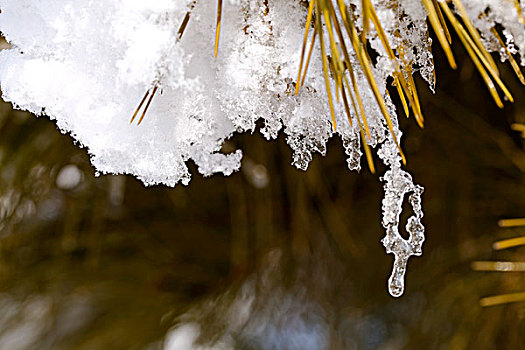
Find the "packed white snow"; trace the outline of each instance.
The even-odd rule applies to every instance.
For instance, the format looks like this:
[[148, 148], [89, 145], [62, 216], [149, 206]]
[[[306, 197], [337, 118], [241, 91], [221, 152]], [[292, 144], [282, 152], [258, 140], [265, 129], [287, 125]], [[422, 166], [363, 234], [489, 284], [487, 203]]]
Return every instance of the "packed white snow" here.
[[[3, 99], [11, 102], [17, 107], [55, 120], [60, 131], [71, 134], [80, 146], [87, 148], [97, 173], [130, 174], [142, 180], [146, 185], [188, 183], [190, 176], [186, 163], [191, 160], [205, 177], [219, 172], [228, 175], [240, 168], [242, 154], [240, 150], [227, 154], [220, 152], [223, 142], [237, 132], [254, 132], [258, 120], [265, 122], [261, 132], [269, 139], [274, 139], [282, 129], [293, 152], [292, 165], [306, 170], [314, 152], [324, 154], [327, 140], [334, 135], [324, 84], [319, 48], [314, 50], [305, 85], [297, 97], [293, 94], [306, 18], [306, 2], [297, 0], [224, 0], [219, 55], [214, 58], [215, 25], [218, 2], [207, 0], [97, 0], [0, 0], [0, 30], [13, 48], [0, 52], [0, 81]], [[420, 202], [422, 188], [413, 184], [410, 176], [402, 170], [398, 151], [356, 58], [352, 58], [371, 133], [367, 143], [378, 148], [378, 155], [390, 169], [385, 176], [384, 224], [387, 234], [383, 241], [388, 251], [395, 254], [395, 266], [389, 288], [392, 295], [399, 296], [403, 291], [403, 277], [408, 256], [421, 254], [421, 246], [424, 240]], [[428, 36], [425, 10], [420, 0], [406, 0], [393, 7], [390, 1], [372, 1], [395, 51], [399, 43], [413, 49], [406, 52], [406, 59], [433, 88], [434, 82], [431, 41]], [[525, 53], [525, 37], [511, 0], [472, 0], [466, 7], [490, 50], [500, 50], [489, 32], [493, 23], [505, 23], [507, 44]], [[350, 170], [360, 170], [361, 148], [357, 119], [350, 125], [341, 105], [336, 104], [337, 133], [343, 141]], [[392, 75], [392, 66], [374, 31], [369, 34], [371, 44], [378, 54], [374, 74], [393, 120], [396, 137], [400, 138], [395, 108], [386, 91], [387, 78]], [[399, 216], [405, 195], [409, 196], [415, 214], [407, 223], [408, 241], [399, 234]], [[152, 91], [157, 86], [158, 90], [141, 124], [137, 125], [140, 115], [130, 124], [130, 120], [147, 91]], [[358, 14], [361, 0], [345, 0], [355, 6]], [[179, 29], [189, 13], [189, 20], [181, 36]], [[493, 10], [483, 17], [479, 17], [489, 6]]]

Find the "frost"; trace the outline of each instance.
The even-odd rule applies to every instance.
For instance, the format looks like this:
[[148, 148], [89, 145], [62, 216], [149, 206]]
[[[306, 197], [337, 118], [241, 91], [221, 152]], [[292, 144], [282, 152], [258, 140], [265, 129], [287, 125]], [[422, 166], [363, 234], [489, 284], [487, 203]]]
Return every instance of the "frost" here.
[[[371, 69], [392, 118], [393, 131], [390, 131], [354, 52], [350, 58], [371, 134], [361, 140], [358, 118], [352, 110], [348, 117], [341, 103], [335, 105], [336, 132], [330, 116], [318, 40], [312, 56], [304, 86], [297, 97], [294, 92], [307, 10], [305, 0], [225, 0], [218, 58], [213, 57], [217, 1], [181, 0], [140, 1], [136, 0], [53, 0], [43, 2], [31, 0], [1, 0], [0, 29], [13, 48], [0, 52], [0, 81], [3, 98], [18, 107], [53, 119], [61, 131], [69, 134], [88, 151], [97, 173], [132, 174], [148, 185], [161, 184], [170, 186], [189, 183], [191, 177], [186, 162], [193, 161], [204, 177], [219, 173], [229, 175], [240, 168], [242, 154], [240, 149], [227, 154], [221, 152], [223, 143], [236, 133], [255, 132], [258, 121], [262, 121], [261, 133], [268, 139], [275, 139], [282, 130], [293, 153], [292, 165], [306, 171], [314, 153], [325, 154], [327, 141], [336, 134], [342, 139], [349, 169], [360, 171], [363, 143], [380, 148], [378, 154], [390, 169], [385, 176], [384, 225], [388, 235], [383, 241], [388, 251], [395, 255], [394, 271], [390, 281], [392, 294], [398, 296], [403, 291], [403, 277], [408, 256], [421, 254], [423, 231], [420, 203], [421, 187], [412, 184], [411, 177], [401, 169], [399, 153], [391, 133], [400, 141], [396, 110], [387, 93], [387, 81], [392, 78], [395, 67], [378, 37], [377, 29], [371, 26], [368, 36], [371, 50], [375, 51], [375, 62]], [[431, 41], [428, 34], [426, 9], [421, 0], [388, 1], [374, 0], [373, 4], [390, 45], [400, 60], [406, 77], [417, 72], [434, 88], [435, 82]], [[502, 49], [492, 30], [495, 24], [502, 24], [504, 41], [510, 53], [521, 52], [521, 64], [525, 62], [525, 41], [522, 3], [519, 12], [513, 1], [491, 0], [465, 0], [465, 9], [477, 29], [487, 50], [499, 52], [503, 60], [509, 58], [508, 52]], [[403, 240], [398, 232], [399, 216], [404, 198], [409, 192], [415, 215], [408, 223], [409, 240]], [[152, 96], [147, 113], [141, 123], [129, 121], [146, 93]], [[346, 0], [344, 4], [355, 9], [356, 17], [361, 13], [361, 0]], [[355, 23], [358, 31], [362, 30], [362, 19], [357, 17]], [[325, 30], [325, 42], [330, 41]]]

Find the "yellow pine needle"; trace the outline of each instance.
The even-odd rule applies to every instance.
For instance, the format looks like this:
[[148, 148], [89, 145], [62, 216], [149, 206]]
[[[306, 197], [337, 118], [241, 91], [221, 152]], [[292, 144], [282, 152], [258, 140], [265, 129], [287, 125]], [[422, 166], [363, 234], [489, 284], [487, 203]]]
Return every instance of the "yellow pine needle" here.
[[[344, 76], [344, 80], [343, 91], [344, 93], [347, 89], [348, 90], [348, 94], [350, 97], [355, 115], [356, 115], [356, 119], [359, 120], [359, 117], [360, 113], [358, 112], [358, 108], [356, 105], [355, 99], [354, 98], [351, 92], [351, 89], [348, 81], [346, 77], [347, 76]], [[350, 125], [352, 125], [351, 116], [347, 113], [349, 115], [349, 119]], [[346, 89], [345, 91], [344, 85], [346, 85]], [[370, 135], [367, 136], [370, 137]]]
[[[459, 22], [456, 19], [449, 8], [445, 3], [441, 3], [443, 10], [451, 23], [456, 30], [460, 39], [462, 42], [472, 60], [482, 77], [490, 92], [492, 96], [499, 108], [503, 108], [503, 104], [494, 85], [494, 84], [481, 61], [483, 61], [483, 56], [480, 52], [479, 55], [476, 51], [477, 48], [473, 42], [469, 39], [468, 35]], [[502, 85], [501, 81], [498, 76], [493, 74], [493, 76], [496, 81], [501, 83], [500, 88]], [[513, 101], [512, 97], [510, 93], [507, 95], [508, 91], [505, 87], [504, 91], [508, 97], [510, 96], [510, 100]], [[490, 66], [486, 65], [487, 67], [490, 73], [491, 71]]]
[[479, 271], [484, 271], [505, 272], [525, 272], [525, 262], [520, 262], [498, 261], [474, 261], [471, 265], [472, 270]]
[[192, 12], [188, 11], [185, 16], [181, 25], [179, 28], [178, 33], [178, 37], [179, 41], [181, 39], [189, 21], [191, 14], [191, 13]]
[[370, 147], [366, 141], [365, 135], [363, 129], [363, 127], [361, 123], [358, 118], [358, 122], [362, 143], [364, 148], [365, 154], [369, 168], [372, 174], [375, 174], [375, 167], [373, 161], [372, 153]]
[[480, 62], [479, 61], [475, 55], [475, 54], [469, 46], [466, 46], [467, 51], [471, 57], [472, 60], [482, 77], [489, 90], [489, 91], [495, 102], [499, 108], [504, 108], [503, 102], [501, 100], [496, 89], [494, 84]]
[[[351, 93], [349, 92], [356, 117], [358, 123], [361, 141], [363, 145], [368, 166], [372, 174], [375, 174], [375, 166], [373, 160], [372, 153], [368, 144], [366, 138], [361, 122], [360, 122], [356, 107], [355, 102]], [[342, 96], [345, 109], [350, 125], [352, 125], [351, 114], [349, 109], [348, 102], [346, 96], [346, 91], [343, 84], [342, 89]], [[344, 78], [348, 89], [348, 82], [345, 77]]]
[[[396, 145], [398, 149], [404, 165], [406, 163], [406, 159], [402, 150], [397, 140], [391, 119], [382, 96], [380, 92], [374, 77], [368, 60], [367, 55], [362, 47], [358, 47], [358, 50], [360, 50], [358, 57], [360, 56], [360, 61], [364, 69], [364, 72], [367, 79], [381, 110], [381, 111], [384, 116], [391, 134]], [[356, 42], [356, 46], [360, 45], [360, 43]]]
[[447, 26], [445, 21], [441, 10], [438, 4], [437, 0], [432, 0], [433, 5], [436, 10], [437, 16], [438, 14], [439, 21], [444, 31], [444, 33], [446, 37], [449, 44], [452, 44], [452, 40]]
[[416, 87], [413, 78], [411, 69], [409, 69], [408, 76], [408, 82], [409, 88], [413, 95], [413, 99], [415, 106], [415, 110], [416, 110], [415, 114], [416, 120], [420, 127], [423, 128], [424, 126], [424, 119], [422, 114]]
[[[333, 60], [332, 57], [328, 57], [329, 68], [331, 73], [333, 77], [336, 77], [336, 73]], [[339, 101], [339, 97], [340, 91], [342, 88], [343, 87], [336, 83], [336, 93], [338, 103]]]
[[192, 12], [196, 5], [197, 0], [193, 0], [178, 30], [177, 35], [177, 40], [180, 40], [182, 37], [185, 31], [190, 19]]
[[518, 123], [514, 123], [510, 125], [512, 130], [522, 132], [522, 133], [525, 132], [525, 125], [523, 124]]
[[525, 25], [525, 17], [523, 14], [522, 7], [521, 9], [520, 1], [518, 0], [514, 0], [514, 5], [516, 9], [518, 17], [519, 20], [521, 24]]
[[[344, 0], [336, 0], [337, 2], [338, 7], [340, 11], [341, 16], [344, 24], [345, 23], [348, 21], [346, 6], [346, 5], [344, 2]], [[331, 4], [331, 1], [330, 2]]]
[[405, 98], [405, 94], [404, 94], [398, 78], [395, 79], [395, 84], [397, 91], [402, 103], [405, 114], [408, 119], [409, 116], [409, 108], [407, 102]]
[[525, 236], [521, 236], [523, 237], [519, 237], [498, 241], [493, 244], [493, 248], [496, 250], [501, 250], [515, 247], [525, 245]]
[[497, 31], [494, 27], [490, 29], [493, 34], [497, 39], [504, 50], [505, 50], [512, 67], [515, 72], [515, 73], [522, 84], [525, 85], [525, 79], [518, 64], [508, 49], [506, 45]]
[[[348, 20], [350, 16], [346, 15], [347, 20], [344, 23], [357, 56], [366, 78], [383, 115], [384, 116], [391, 134], [401, 156], [403, 164], [406, 164], [406, 158], [397, 140], [393, 127], [391, 119], [382, 96], [376, 83], [371, 69], [371, 65], [360, 41], [355, 27], [352, 21]], [[339, 0], [340, 11], [348, 11], [343, 2]]]
[[[499, 72], [493, 69], [491, 64], [478, 46], [474, 42], [463, 27], [455, 17], [449, 8], [445, 3], [441, 3], [445, 13], [456, 30], [465, 47], [470, 46], [474, 51], [482, 62], [488, 71], [492, 76], [494, 80], [509, 100], [511, 102], [515, 101], [514, 100], [511, 94], [501, 80], [499, 76]], [[482, 49], [486, 52], [484, 48]]]
[[[388, 55], [395, 67], [395, 71], [394, 75], [395, 83], [399, 83], [401, 85], [395, 84], [402, 102], [406, 116], [409, 117], [408, 106], [405, 99], [405, 93], [408, 98], [420, 127], [423, 127], [423, 119], [419, 105], [419, 101], [415, 102], [413, 99], [414, 94], [412, 94], [404, 77], [401, 71], [399, 64], [389, 43], [385, 33], [381, 25], [374, 8], [370, 2], [368, 10], [379, 37]], [[369, 62], [370, 60], [368, 54], [365, 49], [365, 52]], [[411, 78], [411, 73], [409, 73], [409, 74]], [[415, 96], [417, 97], [417, 92]], [[414, 90], [415, 92], [415, 85]]]
[[[359, 91], [353, 70], [348, 51], [341, 28], [337, 19], [334, 7], [331, 1], [327, 1], [330, 7], [331, 15], [334, 19], [334, 26], [338, 35], [345, 60], [346, 67], [349, 73], [352, 83], [353, 89], [356, 95], [356, 99], [358, 104], [360, 113], [356, 112], [356, 116], [359, 117], [359, 113], [361, 115], [365, 131], [370, 140], [371, 136], [362, 100], [360, 96]], [[347, 86], [348, 91], [351, 91], [348, 82], [344, 73], [342, 73], [343, 79]], [[355, 108], [355, 103], [353, 99], [351, 92], [350, 94]]]
[[433, 0], [422, 0], [423, 4], [427, 10], [428, 17], [431, 24], [445, 53], [450, 66], [454, 69], [456, 69], [457, 65], [455, 61], [449, 44], [446, 36], [445, 31], [439, 20], [439, 17], [432, 1]]
[[[396, 71], [398, 74], [400, 70], [399, 65], [392, 49], [389, 43], [385, 33], [373, 6], [374, 5], [370, 4], [368, 10], [371, 20], [375, 27], [379, 37], [387, 54], [392, 62], [396, 67]], [[396, 76], [394, 80], [399, 92], [400, 84], [399, 80], [404, 79], [403, 75], [402, 77]], [[400, 93], [400, 96], [404, 102], [405, 101], [402, 93]], [[405, 107], [405, 111], [408, 117], [408, 111]]]
[[[346, 91], [344, 85], [342, 87], [342, 96], [344, 108], [350, 125], [353, 126], [353, 124], [349, 107], [348, 102], [346, 95]], [[350, 97], [351, 97], [354, 110], [355, 111], [356, 111], [355, 107], [355, 103], [353, 100], [353, 96], [350, 95]], [[356, 115], [357, 117], [357, 112]]]
[[[192, 11], [196, 4], [196, 0], [194, 0], [191, 4], [189, 11], [186, 14], [177, 32], [177, 40], [181, 39], [189, 22], [191, 15]], [[153, 91], [140, 118], [137, 125], [140, 125], [151, 103], [154, 96], [158, 89], [158, 85], [155, 84]], [[138, 107], [137, 108], [130, 121], [130, 125], [134, 120], [139, 112], [147, 98], [151, 90], [148, 90], [145, 94]], [[219, 3], [222, 3], [222, 0], [219, 0]], [[217, 49], [217, 42], [216, 44], [216, 51]]]
[[[339, 51], [335, 42], [332, 24], [328, 4], [325, 2], [323, 2], [322, 9], [323, 17], [324, 17], [327, 30], [329, 37], [331, 52], [334, 59], [334, 78], [336, 85], [337, 92], [341, 89], [342, 81], [343, 68], [341, 64], [341, 60], [340, 56]], [[338, 99], [339, 94], [336, 94]], [[333, 19], [337, 21], [337, 18]]]
[[366, 36], [369, 30], [370, 16], [370, 9], [372, 5], [369, 0], [363, 0], [361, 1], [362, 13], [361, 15], [362, 19], [362, 26], [363, 30], [361, 34], [361, 39], [363, 44], [366, 44], [367, 41]]
[[223, 0], [218, 0], [217, 11], [216, 33], [215, 40], [215, 50], [214, 55], [215, 53], [215, 58], [217, 58], [218, 52], [221, 25], [222, 11]]
[[152, 92], [152, 93], [149, 98], [147, 103], [141, 116], [137, 124], [137, 126], [140, 125], [148, 110], [154, 96], [158, 89], [158, 87], [156, 84]]
[[480, 301], [480, 305], [483, 307], [493, 306], [498, 305], [510, 303], [519, 302], [525, 301], [525, 292], [521, 292], [519, 293], [512, 293], [493, 296], [482, 298]]
[[146, 100], [149, 94], [149, 89], [145, 94], [138, 107], [137, 108], [130, 121], [130, 124], [133, 123], [134, 120], [142, 107], [142, 106]]
[[[364, 107], [359, 91], [357, 83], [355, 77], [352, 72], [351, 77], [352, 83], [356, 96], [357, 104], [359, 108], [360, 114], [359, 112], [358, 116], [360, 115], [362, 119], [365, 131], [369, 139], [371, 138], [371, 135], [366, 115]], [[346, 81], [346, 82], [348, 86], [348, 81]]]
[[[434, 84], [435, 85], [437, 81], [436, 73], [435, 68], [435, 63], [433, 55], [431, 54], [430, 57], [430, 58], [432, 65], [432, 72]], [[427, 30], [425, 34], [427, 41], [427, 48], [429, 52], [432, 53], [432, 40], [429, 40], [430, 36], [430, 34], [428, 30]]]
[[[309, 29], [311, 24], [315, 2], [315, 0], [311, 0], [309, 5], [307, 17], [305, 30], [301, 55], [298, 75], [296, 83], [295, 91], [295, 95], [298, 95], [301, 84], [300, 83], [303, 64], [306, 47], [308, 36]], [[307, 65], [304, 71], [306, 71], [308, 64], [315, 37], [315, 32], [312, 41], [312, 45], [308, 57]]]
[[525, 226], [525, 218], [515, 218], [511, 219], [502, 219], [498, 221], [498, 225], [501, 227], [512, 227]]
[[[370, 147], [367, 142], [364, 130], [363, 131], [363, 126], [359, 118], [359, 114], [357, 110], [355, 101], [351, 93], [350, 87], [348, 81], [345, 76], [343, 76], [345, 84], [348, 90], [348, 95], [350, 96], [356, 118], [357, 119], [362, 143], [363, 143], [363, 147], [365, 151], [365, 155], [367, 160], [367, 163], [372, 174], [375, 174], [375, 166], [373, 160], [372, 153]], [[343, 84], [342, 91], [343, 101], [345, 105], [345, 109], [351, 126], [352, 125], [351, 116], [348, 106], [348, 103], [346, 97], [346, 91]], [[363, 115], [364, 115], [364, 110], [362, 111]], [[367, 136], [370, 138], [370, 135]]]
[[[405, 57], [405, 49], [401, 44], [398, 49], [399, 58], [404, 67], [404, 70], [408, 79], [406, 81], [404, 79], [400, 81], [406, 94], [408, 96], [417, 121], [422, 125], [423, 121], [423, 117], [422, 115], [416, 86], [413, 79], [412, 72], [411, 62], [406, 62]], [[405, 74], [402, 72], [398, 73], [404, 78]], [[407, 84], [406, 88], [403, 84]], [[433, 71], [434, 75], [435, 78], [435, 71]], [[412, 99], [409, 98], [412, 96]]]
[[[328, 73], [328, 67], [324, 41], [323, 34], [322, 25], [320, 15], [316, 15], [316, 26], [318, 27], [320, 43], [321, 47], [321, 52], [323, 72], [325, 80], [325, 84], [329, 103], [329, 107], [332, 121], [335, 131], [336, 129], [336, 125], [335, 114], [332, 96], [331, 91], [329, 78]], [[320, 2], [316, 2], [317, 6], [316, 7], [316, 13], [318, 14], [322, 13], [321, 8]]]
[[485, 48], [481, 40], [481, 37], [478, 31], [474, 26], [471, 21], [461, 1], [462, 0], [452, 0], [452, 1], [458, 10], [464, 22], [471, 37], [481, 53], [482, 53], [486, 60], [497, 75], [499, 76], [499, 72], [497, 68], [496, 64], [489, 52]]
[[[352, 102], [354, 105], [354, 109], [358, 120], [360, 115], [364, 126], [365, 132], [368, 138], [369, 138], [370, 140], [371, 136], [364, 107], [355, 78], [353, 72], [350, 74], [355, 95], [356, 95], [357, 105], [359, 109], [359, 113], [358, 113], [356, 108], [355, 107], [355, 103], [352, 95], [350, 92], [349, 94], [352, 98]], [[344, 81], [347, 86], [347, 90], [351, 91], [348, 81], [344, 76]], [[351, 71], [350, 68], [349, 71]]]
[[413, 83], [411, 70], [408, 71], [408, 76], [412, 84], [412, 86], [406, 81], [398, 62], [391, 47], [375, 10], [372, 4], [369, 9], [372, 21], [373, 22], [379, 37], [388, 55], [395, 67], [396, 72], [394, 76], [397, 90], [400, 97], [407, 117], [409, 116], [408, 107], [405, 98], [405, 93], [408, 98], [411, 105], [417, 121], [420, 126], [423, 127], [423, 119], [417, 94], [415, 85]]
[[305, 64], [303, 76], [301, 80], [300, 86], [301, 88], [304, 84], [308, 69], [310, 61], [314, 46], [316, 38], [317, 32], [317, 27], [315, 27], [311, 43], [309, 50], [307, 59]]

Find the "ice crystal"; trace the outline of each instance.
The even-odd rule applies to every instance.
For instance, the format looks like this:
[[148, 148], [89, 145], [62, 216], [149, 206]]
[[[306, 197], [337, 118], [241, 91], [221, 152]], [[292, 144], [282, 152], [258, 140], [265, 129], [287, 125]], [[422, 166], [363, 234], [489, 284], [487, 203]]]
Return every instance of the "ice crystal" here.
[[[376, 60], [370, 69], [393, 122], [389, 128], [357, 53], [351, 50], [349, 59], [366, 118], [367, 136], [360, 127], [364, 117], [345, 109], [341, 102], [335, 103], [333, 117], [330, 112], [318, 40], [312, 55], [304, 85], [296, 97], [294, 93], [308, 2], [297, 0], [232, 0], [224, 2], [218, 58], [214, 58], [215, 28], [217, 1], [165, 0], [150, 1], [128, 0], [52, 0], [44, 2], [29, 0], [0, 0], [0, 30], [13, 47], [0, 53], [0, 81], [3, 98], [18, 107], [55, 120], [60, 130], [69, 133], [83, 147], [87, 148], [94, 166], [98, 173], [131, 173], [147, 185], [160, 184], [174, 186], [178, 183], [188, 184], [190, 176], [186, 163], [193, 160], [201, 174], [208, 176], [218, 172], [228, 175], [239, 169], [242, 156], [241, 149], [227, 154], [221, 152], [222, 143], [237, 132], [254, 132], [258, 121], [263, 120], [262, 132], [267, 139], [275, 139], [282, 129], [293, 152], [292, 164], [305, 171], [315, 152], [325, 154], [327, 141], [335, 134], [342, 138], [350, 170], [361, 170], [361, 146], [381, 147], [378, 152], [384, 163], [391, 168], [385, 175], [385, 198], [383, 204], [383, 221], [387, 234], [383, 241], [388, 252], [395, 255], [394, 271], [390, 280], [390, 293], [397, 296], [403, 292], [403, 276], [409, 255], [420, 255], [423, 238], [420, 203], [421, 187], [412, 184], [411, 177], [401, 169], [400, 149], [395, 144], [401, 137], [394, 107], [387, 92], [387, 81], [395, 77], [397, 60], [403, 72], [395, 79], [410, 78], [416, 71], [434, 88], [435, 81], [431, 45], [427, 27], [428, 0], [381, 1], [346, 0], [338, 3], [352, 10], [356, 31], [363, 32], [362, 3], [373, 6], [396, 59], [390, 58], [376, 27], [370, 26], [367, 38]], [[479, 33], [486, 50], [499, 52], [504, 61], [520, 50], [521, 63], [525, 62], [525, 38], [523, 26], [523, 4], [514, 0], [466, 0], [464, 9]], [[398, 234], [399, 216], [404, 198], [407, 193], [415, 214], [406, 225], [411, 239], [405, 240]], [[130, 120], [147, 90], [149, 102], [144, 120], [130, 124]], [[494, 28], [497, 23], [503, 25], [503, 50]], [[461, 15], [458, 0], [453, 0], [452, 10]], [[326, 44], [331, 42], [326, 29], [321, 34]], [[340, 39], [335, 37], [335, 46], [341, 45]]]

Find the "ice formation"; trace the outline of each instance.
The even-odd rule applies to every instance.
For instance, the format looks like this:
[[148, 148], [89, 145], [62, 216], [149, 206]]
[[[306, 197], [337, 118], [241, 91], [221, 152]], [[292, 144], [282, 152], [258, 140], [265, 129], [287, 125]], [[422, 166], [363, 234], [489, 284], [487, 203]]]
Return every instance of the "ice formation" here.
[[[207, 176], [217, 173], [230, 174], [239, 169], [242, 155], [240, 150], [227, 154], [220, 152], [223, 142], [237, 132], [254, 132], [258, 120], [265, 122], [261, 131], [267, 139], [274, 139], [282, 129], [293, 152], [292, 164], [305, 171], [315, 151], [324, 154], [327, 140], [337, 133], [343, 141], [350, 170], [360, 170], [361, 148], [365, 143], [378, 150], [379, 156], [390, 169], [384, 177], [386, 196], [383, 203], [383, 225], [387, 233], [383, 241], [388, 252], [395, 254], [395, 265], [389, 287], [391, 295], [398, 296], [403, 292], [403, 277], [408, 256], [421, 254], [422, 234], [420, 196], [422, 191], [401, 168], [401, 156], [395, 141], [401, 138], [394, 105], [387, 92], [387, 81], [395, 75], [397, 58], [392, 59], [382, 43], [377, 28], [371, 26], [368, 33], [369, 44], [376, 55], [371, 71], [393, 122], [390, 131], [356, 53], [350, 50], [350, 61], [367, 119], [369, 135], [362, 139], [359, 116], [353, 111], [347, 112], [341, 102], [335, 103], [333, 121], [330, 112], [318, 40], [312, 56], [304, 86], [296, 97], [294, 90], [309, 2], [297, 0], [224, 0], [218, 58], [213, 57], [217, 1], [181, 0], [140, 1], [136, 0], [52, 0], [43, 2], [31, 0], [0, 0], [0, 30], [14, 48], [0, 52], [0, 81], [3, 99], [11, 102], [17, 107], [55, 120], [60, 130], [69, 133], [82, 147], [86, 147], [97, 173], [131, 173], [147, 185], [160, 184], [173, 186], [179, 183], [188, 184], [191, 177], [185, 162], [193, 160], [201, 174]], [[433, 89], [435, 77], [427, 27], [428, 0], [386, 1], [337, 0], [352, 10], [357, 31], [362, 32], [361, 4], [372, 4], [393, 50], [400, 59], [407, 80], [417, 70]], [[513, 0], [468, 0], [460, 10], [458, 0], [451, 9], [460, 15], [465, 11], [481, 34], [482, 43], [488, 51], [499, 51], [503, 60], [520, 50], [524, 63], [525, 39], [523, 27], [523, 4]], [[409, 192], [415, 215], [406, 225], [411, 238], [405, 241], [399, 234], [399, 215], [404, 197]], [[141, 124], [129, 122], [146, 92], [155, 95]], [[503, 48], [493, 29], [496, 23], [503, 24]], [[322, 36], [327, 46], [330, 40], [326, 30]]]

